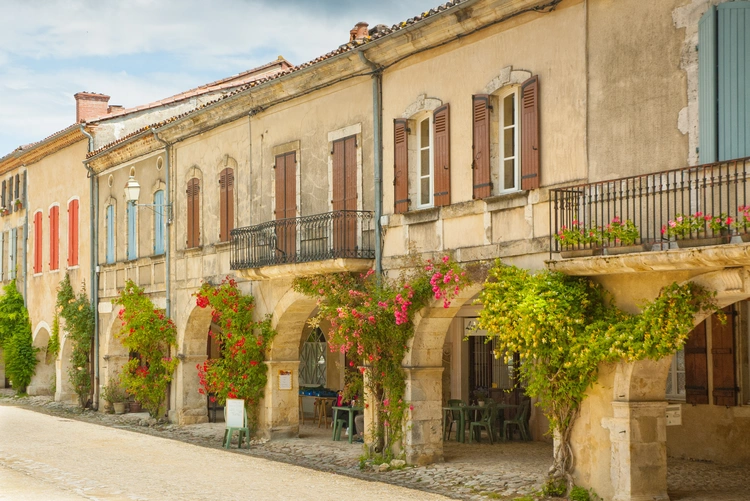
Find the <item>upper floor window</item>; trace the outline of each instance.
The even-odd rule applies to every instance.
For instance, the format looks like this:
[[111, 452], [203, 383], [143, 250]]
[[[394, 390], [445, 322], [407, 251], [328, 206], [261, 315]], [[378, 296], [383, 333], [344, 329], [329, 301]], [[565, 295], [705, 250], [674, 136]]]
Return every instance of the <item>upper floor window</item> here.
[[137, 234], [137, 206], [133, 203], [128, 203], [126, 208], [127, 226], [127, 260], [131, 261], [138, 259], [138, 254], [137, 247], [138, 243]]
[[79, 200], [75, 199], [69, 202], [68, 207], [68, 267], [78, 266], [79, 262], [78, 252], [79, 226]]
[[226, 168], [220, 172], [220, 241], [225, 242], [229, 241], [231, 231], [234, 227], [234, 197], [233, 192], [234, 188], [234, 172], [232, 168]]
[[[425, 208], [450, 204], [450, 110], [449, 105], [445, 104], [430, 112], [419, 114], [413, 119], [395, 119], [394, 124], [394, 209], [396, 213], [403, 213], [412, 208]], [[411, 207], [411, 195], [416, 196], [416, 204]], [[415, 185], [415, 189], [410, 189], [410, 177]], [[411, 140], [414, 147], [413, 151], [410, 147]]]
[[534, 76], [517, 87], [510, 87], [494, 95], [481, 94], [473, 96], [473, 160], [472, 164], [473, 178], [473, 198], [477, 199], [520, 190], [538, 189], [540, 181], [539, 106], [539, 87], [538, 76]]
[[164, 190], [157, 190], [154, 195], [154, 255], [160, 255], [165, 253], [165, 214], [166, 208], [164, 205]]
[[187, 240], [186, 244], [187, 248], [191, 248], [200, 246], [200, 180], [197, 178], [193, 178], [188, 181], [187, 188]]
[[116, 258], [115, 249], [115, 208], [114, 204], [109, 204], [106, 209], [106, 256], [105, 256], [107, 265], [115, 262]]
[[750, 156], [750, 97], [748, 75], [750, 66], [750, 1], [734, 1], [710, 7], [700, 20], [698, 53], [699, 65], [699, 155], [701, 164]]
[[34, 243], [33, 266], [33, 272], [36, 274], [42, 272], [43, 266], [43, 222], [43, 216], [42, 211], [39, 211], [34, 214]]
[[50, 208], [49, 218], [50, 222], [50, 228], [49, 232], [50, 236], [50, 246], [49, 267], [50, 271], [59, 269], [59, 206], [55, 205]]

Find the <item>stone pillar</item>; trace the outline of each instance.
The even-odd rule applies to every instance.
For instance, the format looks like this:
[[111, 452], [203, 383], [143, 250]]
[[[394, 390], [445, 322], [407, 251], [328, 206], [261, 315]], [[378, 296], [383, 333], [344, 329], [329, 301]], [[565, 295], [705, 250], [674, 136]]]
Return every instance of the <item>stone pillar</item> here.
[[365, 405], [364, 416], [365, 428], [363, 436], [365, 443], [370, 449], [371, 453], [373, 446], [373, 440], [377, 424], [378, 412], [378, 407], [379, 403], [370, 390], [369, 382], [371, 371], [370, 367], [365, 367], [363, 374], [364, 399]]
[[[297, 359], [293, 361], [266, 361], [268, 379], [265, 387], [264, 396], [260, 410], [258, 435], [269, 439], [295, 437], [299, 437], [299, 376], [298, 371], [300, 363]], [[279, 371], [291, 371], [291, 390], [284, 390], [279, 388]]]
[[438, 367], [412, 367], [404, 368], [406, 375], [406, 386], [405, 399], [414, 409], [407, 414], [408, 418], [405, 424], [404, 443], [406, 454], [406, 459], [409, 464], [423, 465], [443, 461], [442, 412], [442, 378], [443, 366]]
[[668, 501], [667, 488], [666, 411], [666, 401], [630, 402], [614, 401], [612, 405], [614, 413], [613, 417], [603, 419], [602, 425], [610, 430], [611, 452], [611, 480], [614, 491], [613, 501]]
[[174, 408], [169, 411], [168, 415], [170, 422], [175, 422], [181, 425], [199, 424], [208, 422], [207, 396], [199, 392], [199, 381], [197, 365], [203, 363], [206, 359], [206, 355], [188, 355], [180, 358], [180, 363], [177, 368], [172, 384], [172, 388], [176, 395]]

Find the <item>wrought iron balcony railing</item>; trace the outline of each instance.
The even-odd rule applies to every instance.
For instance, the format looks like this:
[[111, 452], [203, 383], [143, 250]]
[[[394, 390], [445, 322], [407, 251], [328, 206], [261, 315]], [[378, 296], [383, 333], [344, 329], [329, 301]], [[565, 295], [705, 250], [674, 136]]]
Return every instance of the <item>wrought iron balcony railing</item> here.
[[[689, 245], [688, 241], [698, 244], [702, 241], [716, 243], [729, 242], [732, 235], [750, 241], [750, 185], [749, 181], [750, 157], [740, 159], [551, 190], [550, 223], [552, 231], [550, 239], [550, 254], [573, 249], [607, 249], [608, 253], [617, 253], [618, 249], [633, 244], [643, 246], [643, 250], [657, 250]], [[634, 241], [620, 239], [622, 227], [628, 220], [632, 222], [631, 235], [636, 234]]]
[[368, 211], [336, 211], [315, 215], [269, 221], [258, 225], [234, 229], [231, 233], [231, 270], [245, 269], [284, 264], [309, 262], [340, 258], [374, 259], [375, 254], [374, 241], [375, 227], [373, 213]]

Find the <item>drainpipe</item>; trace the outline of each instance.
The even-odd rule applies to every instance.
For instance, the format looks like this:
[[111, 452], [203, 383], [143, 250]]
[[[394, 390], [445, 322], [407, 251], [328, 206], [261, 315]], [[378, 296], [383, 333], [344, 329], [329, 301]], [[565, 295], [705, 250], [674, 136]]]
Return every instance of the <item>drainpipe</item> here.
[[[24, 204], [26, 207], [24, 220], [23, 237], [23, 249], [22, 254], [23, 270], [23, 296], [25, 305], [28, 307], [27, 288], [28, 281], [27, 276], [28, 270], [27, 265], [28, 233], [29, 219], [28, 217], [29, 209], [27, 201], [28, 199], [27, 189], [28, 185], [28, 169], [24, 176], [24, 185], [23, 190], [25, 201], [24, 199]], [[26, 168], [25, 163], [22, 167]]]
[[165, 266], [166, 267], [165, 280], [165, 289], [166, 301], [165, 310], [167, 318], [171, 318], [171, 251], [171, 232], [169, 228], [172, 223], [172, 213], [170, 183], [171, 174], [170, 167], [170, 152], [169, 148], [171, 145], [160, 138], [154, 129], [152, 132], [155, 139], [164, 145], [165, 153], [165, 160], [166, 182], [165, 207], [167, 207], [167, 222], [166, 220], [167, 229], [165, 237], [166, 241]]
[[366, 56], [362, 50], [358, 54], [362, 62], [372, 69], [373, 119], [374, 188], [375, 248], [375, 271], [378, 278], [382, 275], [382, 231], [381, 227], [382, 205], [382, 104], [381, 100], [382, 94], [382, 68], [371, 61]]
[[[89, 185], [90, 218], [92, 222], [90, 225], [90, 258], [91, 274], [90, 278], [91, 302], [94, 313], [94, 390], [92, 408], [98, 411], [99, 403], [100, 370], [99, 359], [99, 350], [100, 346], [99, 339], [98, 292], [98, 185], [98, 179], [90, 166], [84, 160], [84, 165], [88, 171]], [[80, 132], [88, 138], [88, 152], [94, 151], [94, 140], [92, 135], [85, 130], [84, 124], [80, 124]]]

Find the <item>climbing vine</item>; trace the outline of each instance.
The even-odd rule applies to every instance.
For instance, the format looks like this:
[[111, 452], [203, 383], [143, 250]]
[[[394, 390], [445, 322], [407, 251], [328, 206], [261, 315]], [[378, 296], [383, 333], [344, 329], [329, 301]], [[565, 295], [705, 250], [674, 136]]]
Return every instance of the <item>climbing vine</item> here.
[[254, 298], [250, 295], [244, 295], [239, 289], [235, 280], [228, 277], [217, 287], [205, 282], [195, 295], [197, 307], [211, 309], [213, 323], [219, 328], [212, 328], [208, 333], [219, 346], [221, 356], [197, 365], [200, 383], [199, 392], [224, 405], [227, 398], [244, 399], [247, 411], [250, 428], [256, 428], [260, 400], [262, 399], [267, 381], [267, 367], [264, 361], [266, 351], [276, 333], [271, 326], [270, 316], [258, 322], [254, 320]]
[[[67, 333], [65, 342], [72, 342], [72, 347], [70, 365], [68, 371], [68, 377], [81, 407], [86, 407], [92, 391], [91, 358], [94, 323], [94, 311], [86, 292], [85, 283], [81, 286], [81, 291], [76, 295], [70, 282], [69, 276], [67, 273], [58, 286], [56, 307], [59, 312], [59, 316], [64, 320], [64, 328]], [[59, 348], [59, 332], [56, 342]], [[53, 327], [53, 336], [50, 341], [56, 336]]]
[[53, 318], [52, 332], [48, 341], [45, 362], [48, 364], [52, 363], [56, 358], [59, 353], [60, 347], [60, 339], [59, 334], [60, 330], [59, 319], [59, 313], [56, 308], [55, 314]]
[[496, 339], [496, 356], [508, 358], [517, 352], [521, 356], [520, 379], [526, 383], [526, 394], [536, 397], [560, 443], [556, 451], [551, 476], [555, 479], [565, 479], [572, 485], [573, 456], [570, 446], [570, 435], [574, 421], [587, 390], [597, 379], [599, 364], [624, 360], [629, 362], [646, 359], [656, 360], [672, 354], [681, 348], [693, 327], [694, 316], [699, 312], [716, 311], [713, 295], [696, 283], [672, 284], [664, 288], [655, 300], [643, 306], [642, 313], [635, 315], [628, 314], [614, 307], [603, 289], [589, 280], [546, 271], [533, 274], [526, 270], [498, 263], [490, 271], [479, 300], [484, 306], [480, 313], [478, 325]]
[[14, 389], [20, 394], [24, 394], [35, 372], [37, 361], [36, 355], [38, 348], [33, 347], [31, 328], [28, 312], [25, 306], [23, 296], [17, 291], [16, 281], [12, 280], [3, 289], [3, 294], [0, 298], [0, 345], [4, 353], [6, 375], [11, 382]]
[[129, 279], [115, 302], [122, 307], [118, 313], [122, 327], [118, 335], [124, 347], [128, 349], [132, 356], [120, 375], [121, 384], [129, 395], [132, 395], [153, 418], [159, 418], [166, 395], [166, 389], [180, 360], [171, 357], [171, 353], [176, 347], [176, 328], [174, 322], [166, 317], [164, 309], [156, 308], [145, 292]]
[[447, 256], [435, 262], [430, 260], [405, 272], [396, 279], [378, 278], [372, 270], [364, 274], [344, 273], [297, 278], [293, 284], [296, 291], [318, 299], [318, 314], [310, 321], [315, 327], [325, 320], [332, 325], [327, 337], [331, 351], [346, 353], [351, 366], [359, 365], [361, 373], [367, 372], [367, 389], [372, 400], [364, 405], [374, 405], [377, 415], [373, 437], [376, 448], [388, 459], [392, 454], [393, 446], [401, 442], [405, 415], [412, 408], [405, 399], [405, 374], [402, 367], [402, 361], [408, 350], [408, 343], [414, 335], [414, 315], [433, 299], [441, 300], [446, 308], [470, 281], [460, 265]]

